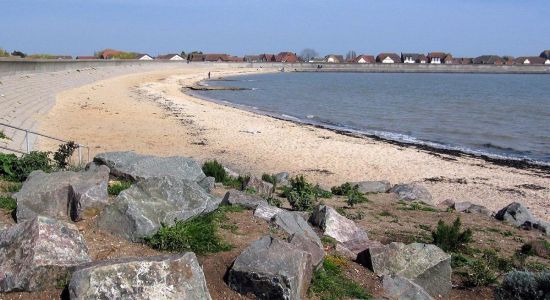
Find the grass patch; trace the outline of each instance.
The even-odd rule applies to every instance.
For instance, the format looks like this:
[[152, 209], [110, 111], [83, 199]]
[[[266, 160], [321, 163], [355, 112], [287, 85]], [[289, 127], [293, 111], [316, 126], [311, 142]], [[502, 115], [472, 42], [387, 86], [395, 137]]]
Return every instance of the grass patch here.
[[321, 241], [324, 246], [336, 247], [336, 246], [338, 242], [337, 240], [329, 236], [324, 235], [324, 236], [321, 237]]
[[275, 175], [264, 173], [261, 178], [263, 181], [268, 182], [276, 186], [277, 182], [277, 179]]
[[178, 252], [192, 251], [199, 255], [214, 253], [231, 250], [232, 246], [224, 241], [218, 234], [218, 230], [222, 225], [229, 230], [237, 230], [236, 226], [226, 226], [222, 223], [228, 220], [226, 213], [231, 212], [239, 212], [244, 209], [239, 206], [222, 206], [216, 210], [207, 214], [195, 217], [189, 220], [183, 221], [178, 221], [172, 226], [162, 225], [158, 232], [152, 236], [145, 239], [145, 241], [150, 247], [160, 250]]
[[223, 182], [228, 176], [222, 164], [221, 164], [215, 160], [213, 161], [207, 161], [203, 164], [202, 169], [205, 175], [210, 177], [214, 177], [216, 182]]
[[17, 208], [17, 204], [16, 200], [10, 197], [0, 197], [0, 209], [2, 209], [11, 211]]
[[381, 212], [377, 215], [384, 217], [395, 217], [395, 215], [390, 212], [386, 210], [385, 210]]
[[339, 214], [351, 220], [362, 220], [365, 216], [366, 215], [364, 211], [360, 210], [350, 213], [348, 213], [344, 207], [339, 207], [335, 209]]
[[2, 139], [7, 140], [11, 140], [11, 138], [9, 138], [9, 137], [5, 135], [4, 131], [0, 130], [0, 140]]
[[108, 194], [111, 195], [118, 196], [122, 191], [127, 189], [131, 187], [132, 183], [133, 182], [127, 181], [116, 181], [114, 182], [108, 186]]
[[323, 262], [323, 267], [314, 273], [309, 292], [318, 295], [321, 300], [332, 300], [349, 298], [362, 299], [371, 299], [370, 295], [360, 286], [345, 276], [342, 271], [342, 267], [346, 265], [348, 261], [336, 256], [327, 256]]
[[420, 202], [414, 202], [408, 203], [403, 201], [399, 201], [401, 202], [398, 202], [400, 206], [396, 209], [403, 210], [414, 210], [423, 211], [434, 212], [438, 212], [439, 210], [435, 208]]
[[21, 187], [22, 187], [22, 183], [20, 182], [4, 181], [0, 181], [0, 192], [13, 193], [20, 191]]

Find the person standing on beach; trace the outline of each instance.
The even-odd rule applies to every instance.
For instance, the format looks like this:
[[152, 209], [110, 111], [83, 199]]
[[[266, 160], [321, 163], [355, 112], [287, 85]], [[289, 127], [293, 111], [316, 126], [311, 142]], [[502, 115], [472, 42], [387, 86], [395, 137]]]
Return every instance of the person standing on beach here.
[[211, 77], [211, 73], [209, 71], [208, 73], [208, 79], [212, 78]]

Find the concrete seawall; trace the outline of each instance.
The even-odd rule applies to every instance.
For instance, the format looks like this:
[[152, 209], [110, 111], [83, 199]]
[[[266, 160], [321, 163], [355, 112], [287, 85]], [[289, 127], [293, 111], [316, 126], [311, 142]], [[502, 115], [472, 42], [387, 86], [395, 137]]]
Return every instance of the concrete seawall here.
[[[255, 67], [262, 68], [275, 67], [287, 71], [310, 72], [360, 72], [383, 73], [482, 73], [505, 74], [550, 74], [550, 65], [452, 65], [412, 64], [361, 64], [301, 63], [237, 63], [193, 62], [192, 65], [214, 65], [218, 68], [231, 67]], [[0, 77], [10, 75], [55, 72], [67, 70], [75, 70], [91, 68], [112, 67], [149, 66], [155, 66], [170, 65], [175, 67], [186, 65], [186, 61], [157, 61], [121, 60], [12, 60], [0, 59]]]

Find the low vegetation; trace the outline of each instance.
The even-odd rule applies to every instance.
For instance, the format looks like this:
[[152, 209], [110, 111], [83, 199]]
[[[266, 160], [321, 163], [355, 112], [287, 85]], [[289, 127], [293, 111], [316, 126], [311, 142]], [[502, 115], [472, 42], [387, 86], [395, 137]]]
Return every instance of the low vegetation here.
[[458, 216], [451, 226], [447, 224], [441, 220], [438, 223], [437, 229], [432, 232], [433, 243], [446, 252], [455, 252], [459, 250], [472, 240], [472, 232], [469, 228], [461, 232], [461, 222]]
[[7, 136], [5, 135], [4, 131], [1, 131], [0, 129], [0, 140], [12, 140]]
[[360, 192], [358, 184], [354, 185], [348, 182], [347, 182], [339, 186], [335, 186], [331, 188], [332, 194], [342, 196], [347, 196], [347, 204], [352, 207], [356, 204], [367, 202], [368, 200], [364, 193]]
[[0, 192], [9, 193], [13, 193], [17, 192], [21, 189], [22, 185], [22, 183], [21, 182], [5, 181], [0, 181]]
[[53, 155], [53, 159], [56, 163], [58, 168], [62, 169], [66, 169], [69, 165], [70, 164], [70, 160], [75, 151], [79, 146], [75, 142], [71, 141], [68, 142], [60, 145], [58, 149]]
[[218, 231], [222, 223], [228, 219], [225, 213], [232, 212], [238, 212], [244, 210], [238, 206], [222, 206], [215, 211], [204, 215], [198, 216], [186, 221], [176, 221], [175, 225], [169, 226], [163, 225], [156, 234], [146, 239], [146, 243], [151, 247], [159, 250], [179, 252], [190, 251], [200, 255], [225, 251], [232, 249], [231, 245], [227, 243], [219, 236]]
[[307, 211], [312, 210], [317, 203], [319, 198], [330, 198], [332, 195], [332, 193], [324, 190], [317, 185], [314, 185], [306, 181], [305, 177], [301, 175], [293, 178], [290, 178], [288, 186], [283, 187], [283, 196], [287, 199], [294, 210], [303, 211]]
[[435, 212], [439, 211], [435, 208], [431, 206], [425, 204], [421, 202], [410, 202], [400, 201], [398, 202], [399, 206], [397, 209], [402, 210], [416, 210], [423, 211]]
[[108, 189], [108, 194], [111, 195], [117, 196], [118, 195], [124, 190], [129, 189], [132, 184], [132, 182], [124, 180], [120, 181], [115, 181], [109, 184]]
[[0, 48], [0, 57], [8, 57], [10, 56], [8, 52], [2, 48]]
[[548, 271], [536, 273], [521, 271], [515, 271], [508, 274], [505, 277], [502, 284], [495, 292], [495, 299], [500, 300], [516, 299], [519, 300], [537, 300], [548, 299], [548, 295], [550, 294], [550, 272]]
[[246, 185], [250, 178], [250, 176], [239, 176], [236, 178], [229, 176], [226, 171], [222, 164], [215, 160], [213, 161], [207, 161], [203, 164], [202, 169], [206, 176], [214, 177], [216, 182], [219, 182], [227, 186], [240, 190], [244, 190]]
[[24, 154], [20, 158], [13, 154], [6, 154], [0, 153], [0, 176], [5, 179], [11, 181], [17, 181], [21, 182], [25, 180], [32, 171], [37, 170], [48, 172], [52, 171], [53, 167], [48, 156], [49, 152], [42, 152], [34, 151], [28, 154]]
[[346, 277], [343, 273], [342, 268], [348, 264], [347, 260], [336, 256], [329, 256], [331, 255], [325, 257], [322, 268], [315, 270], [309, 291], [310, 294], [315, 294], [322, 300], [345, 299], [349, 298], [358, 299], [369, 299], [371, 298], [367, 292], [355, 282]]
[[17, 208], [17, 204], [16, 200], [10, 197], [0, 197], [0, 209], [11, 211]]
[[264, 173], [261, 178], [262, 178], [262, 180], [270, 183], [274, 185], [274, 187], [278, 184], [277, 179], [275, 175]]

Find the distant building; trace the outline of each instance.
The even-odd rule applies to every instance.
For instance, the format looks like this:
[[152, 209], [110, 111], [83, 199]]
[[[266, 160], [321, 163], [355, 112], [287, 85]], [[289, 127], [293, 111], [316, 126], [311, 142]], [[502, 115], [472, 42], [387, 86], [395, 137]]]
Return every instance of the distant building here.
[[76, 59], [79, 60], [92, 60], [99, 59], [98, 57], [94, 56], [77, 56]]
[[401, 62], [409, 64], [415, 63], [419, 63], [424, 64], [427, 62], [427, 59], [425, 55], [424, 54], [410, 53], [402, 53], [401, 56]]
[[427, 57], [428, 62], [431, 64], [437, 64], [448, 63], [452, 63], [452, 56], [453, 55], [442, 52], [430, 52]]
[[101, 53], [100, 58], [105, 59], [112, 59], [116, 56], [121, 54], [125, 52], [117, 50], [111, 49], [106, 49]]
[[164, 55], [159, 55], [158, 54], [157, 59], [162, 60], [177, 60], [175, 61], [186, 60], [178, 54], [166, 54]]
[[253, 62], [253, 63], [257, 62], [261, 62], [261, 60], [260, 55], [245, 55], [244, 57], [244, 61], [247, 62]]
[[545, 58], [541, 57], [517, 57], [515, 61], [516, 64], [531, 65], [541, 65], [545, 64], [546, 60]]
[[463, 64], [461, 65], [469, 64], [473, 64], [473, 58], [463, 58], [457, 57], [459, 58], [453, 58], [453, 64]]
[[140, 60], [153, 60], [153, 59], [150, 55], [146, 54], [136, 54], [136, 55], [135, 59]]
[[289, 52], [281, 52], [275, 57], [276, 61], [276, 62], [280, 62], [293, 63], [299, 62], [299, 58], [298, 57], [295, 53]]
[[339, 55], [332, 54], [325, 56], [325, 57], [324, 61], [328, 63], [343, 63], [344, 61], [344, 59], [342, 55]]
[[193, 53], [188, 55], [188, 60], [194, 62], [201, 62], [205, 60], [205, 55], [201, 53]]
[[502, 58], [496, 55], [484, 55], [474, 58], [473, 63], [476, 64], [485, 64], [502, 65], [504, 62]]
[[229, 55], [227, 54], [205, 54], [204, 57], [204, 61], [211, 62], [225, 62], [230, 61]]
[[547, 50], [543, 51], [540, 55], [540, 57], [547, 59], [550, 59], [550, 50]]
[[376, 58], [376, 62], [387, 64], [400, 63], [401, 59], [400, 58], [397, 54], [393, 53], [380, 53]]
[[276, 56], [273, 54], [260, 54], [259, 58], [260, 60], [260, 62], [275, 62], [276, 60]]
[[376, 60], [375, 60], [374, 56], [370, 55], [360, 55], [356, 57], [354, 61], [355, 63], [366, 64], [370, 64], [375, 63]]

